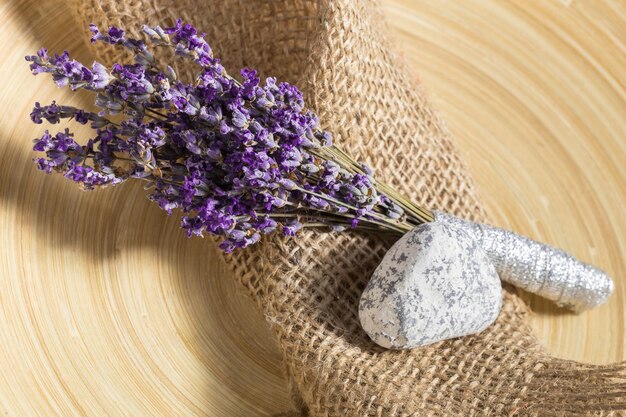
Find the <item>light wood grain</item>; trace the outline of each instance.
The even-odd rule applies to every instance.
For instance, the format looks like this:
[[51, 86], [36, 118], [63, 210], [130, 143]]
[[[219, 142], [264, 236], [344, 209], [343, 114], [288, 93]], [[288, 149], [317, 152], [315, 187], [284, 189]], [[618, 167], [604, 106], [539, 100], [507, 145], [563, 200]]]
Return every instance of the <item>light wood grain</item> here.
[[[81, 59], [90, 60], [89, 52], [83, 49], [63, 0], [0, 0], [1, 78], [0, 109], [0, 236], [3, 252], [0, 267], [0, 412], [16, 416], [265, 415], [286, 409], [288, 402], [277, 353], [258, 313], [236, 287], [208, 242], [187, 239], [178, 230], [178, 219], [167, 217], [143, 197], [140, 186], [131, 184], [99, 192], [83, 193], [63, 178], [37, 173], [32, 165], [31, 140], [43, 131], [29, 122], [28, 115], [33, 102], [56, 100], [81, 105], [87, 97], [56, 89], [47, 79], [31, 77], [22, 58], [45, 44], [53, 52], [68, 48]], [[543, 300], [524, 294], [534, 310], [533, 323], [539, 337], [556, 356], [604, 364], [626, 358], [624, 323], [626, 223], [622, 208], [626, 202], [626, 3], [597, 1], [465, 2], [392, 0], [384, 2], [385, 11], [406, 59], [413, 64], [457, 139], [496, 223], [564, 248], [615, 276], [618, 289], [607, 305], [576, 317]]]

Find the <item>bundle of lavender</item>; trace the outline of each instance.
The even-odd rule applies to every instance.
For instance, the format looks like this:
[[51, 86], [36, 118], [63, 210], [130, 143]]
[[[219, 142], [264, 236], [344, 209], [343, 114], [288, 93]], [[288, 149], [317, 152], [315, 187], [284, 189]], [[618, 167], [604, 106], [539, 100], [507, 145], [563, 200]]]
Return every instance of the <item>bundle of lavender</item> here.
[[[48, 173], [59, 172], [88, 190], [118, 184], [132, 178], [144, 180], [151, 199], [170, 215], [176, 208], [183, 213], [181, 226], [189, 236], [209, 234], [223, 238], [219, 246], [227, 253], [257, 243], [263, 234], [278, 233], [292, 237], [301, 229], [312, 228], [339, 231], [351, 229], [404, 235], [381, 264], [364, 293], [360, 307], [362, 325], [377, 343], [390, 347], [410, 347], [479, 331], [496, 319], [501, 303], [499, 278], [578, 310], [602, 304], [611, 292], [613, 283], [602, 271], [578, 261], [561, 251], [494, 227], [467, 222], [444, 213], [418, 207], [375, 178], [371, 170], [332, 144], [331, 134], [320, 129], [317, 114], [306, 108], [301, 92], [294, 86], [268, 77], [263, 84], [255, 70], [241, 69], [239, 80], [227, 73], [200, 32], [178, 19], [174, 27], [143, 26], [147, 41], [129, 38], [122, 29], [111, 27], [104, 33], [91, 24], [92, 42], [100, 41], [132, 52], [134, 63], [115, 63], [110, 69], [96, 61], [90, 68], [70, 58], [68, 51], [50, 57], [45, 48], [26, 58], [34, 74], [50, 73], [57, 85], [93, 91], [98, 113], [52, 103], [44, 106], [36, 103], [30, 117], [35, 123], [58, 123], [64, 118], [92, 126], [94, 136], [80, 144], [69, 130], [36, 138], [34, 149], [46, 155], [35, 160], [37, 167]], [[188, 82], [181, 80], [171, 66], [156, 59], [153, 50], [164, 47], [198, 66], [197, 76]], [[433, 294], [431, 300], [446, 300], [415, 310], [415, 296], [406, 293]]]
[[34, 150], [44, 152], [47, 156], [36, 160], [38, 168], [47, 172], [57, 171], [87, 189], [118, 184], [130, 178], [145, 180], [150, 191], [149, 198], [169, 214], [179, 208], [184, 214], [181, 225], [190, 236], [206, 233], [223, 237], [221, 248], [227, 252], [256, 243], [261, 235], [276, 232], [290, 237], [303, 228], [328, 228], [336, 231], [351, 228], [402, 233], [425, 221], [433, 221], [432, 214], [415, 206], [375, 179], [368, 167], [355, 161], [332, 144], [331, 135], [319, 129], [317, 116], [305, 107], [302, 95], [295, 86], [268, 77], [262, 85], [256, 71], [243, 68], [240, 81], [227, 73], [201, 34], [193, 27], [178, 20], [173, 28], [143, 26], [152, 47], [174, 49], [176, 54], [197, 64], [200, 70], [192, 83], [180, 81], [171, 66], [161, 65], [143, 40], [127, 38], [123, 30], [112, 27], [105, 34], [92, 24], [92, 42], [100, 41], [130, 50], [136, 59], [134, 64], [116, 64], [109, 69], [96, 62], [90, 68], [70, 58], [68, 51], [50, 58], [45, 48], [27, 59], [34, 74], [51, 73], [57, 85], [92, 91], [96, 94], [95, 103], [102, 111], [94, 113], [68, 106], [36, 104], [30, 116], [35, 123], [57, 123], [62, 119], [72, 119], [95, 129], [94, 136], [81, 146], [68, 130], [51, 135], [47, 132], [35, 142]]

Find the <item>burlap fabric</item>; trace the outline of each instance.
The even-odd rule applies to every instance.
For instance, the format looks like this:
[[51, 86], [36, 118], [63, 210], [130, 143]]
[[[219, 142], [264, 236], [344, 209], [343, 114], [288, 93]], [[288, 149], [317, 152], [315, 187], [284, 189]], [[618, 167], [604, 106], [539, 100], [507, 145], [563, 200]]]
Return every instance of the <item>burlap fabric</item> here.
[[[497, 322], [480, 334], [409, 351], [386, 351], [373, 344], [359, 326], [356, 309], [362, 289], [391, 242], [372, 236], [353, 234], [308, 234], [289, 240], [275, 238], [227, 258], [237, 277], [258, 303], [276, 337], [294, 393], [294, 415], [340, 416], [605, 415], [615, 415], [626, 407], [624, 366], [592, 366], [551, 358], [538, 345], [527, 323], [527, 308], [510, 288], [504, 291], [504, 305]], [[415, 77], [393, 52], [384, 34], [388, 32], [377, 4], [370, 1], [265, 0], [175, 0], [73, 0], [81, 24], [120, 25], [136, 36], [142, 23], [171, 24], [178, 16], [206, 31], [209, 42], [232, 74], [245, 65], [301, 86], [309, 105], [319, 113], [322, 127], [333, 132], [336, 142], [351, 154], [375, 167], [375, 174], [423, 206], [442, 209], [462, 217], [480, 221], [487, 220], [470, 179], [441, 120], [426, 101]], [[119, 58], [111, 47], [100, 47], [96, 52], [107, 64]]]

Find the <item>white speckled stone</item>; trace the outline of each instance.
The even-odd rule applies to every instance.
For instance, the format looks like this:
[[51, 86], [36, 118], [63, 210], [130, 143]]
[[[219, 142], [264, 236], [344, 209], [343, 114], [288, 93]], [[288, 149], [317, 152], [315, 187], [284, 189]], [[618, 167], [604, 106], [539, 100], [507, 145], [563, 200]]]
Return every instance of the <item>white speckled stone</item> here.
[[409, 232], [393, 245], [373, 274], [361, 297], [359, 311], [360, 324], [374, 342], [386, 348], [405, 349], [431, 344], [443, 340], [480, 332], [490, 325], [498, 316], [502, 302], [501, 283], [493, 265], [485, 253], [471, 237], [461, 230], [442, 223], [434, 222], [421, 225]]

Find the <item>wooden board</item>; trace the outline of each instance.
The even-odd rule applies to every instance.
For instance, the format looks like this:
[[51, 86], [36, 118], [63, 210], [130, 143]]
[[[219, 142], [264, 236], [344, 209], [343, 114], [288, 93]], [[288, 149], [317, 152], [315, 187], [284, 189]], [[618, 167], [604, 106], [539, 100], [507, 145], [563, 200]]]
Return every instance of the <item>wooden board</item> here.
[[[31, 141], [43, 128], [31, 124], [27, 117], [34, 100], [81, 104], [84, 100], [29, 74], [22, 57], [44, 45], [55, 51], [70, 48], [80, 59], [89, 60], [62, 0], [0, 0], [0, 48], [2, 52], [0, 106], [0, 236], [3, 253], [0, 263], [0, 413], [17, 416], [264, 415], [287, 409], [287, 398], [278, 355], [260, 316], [239, 292], [208, 243], [183, 237], [175, 217], [167, 218], [143, 197], [139, 186], [130, 184], [102, 192], [84, 193], [62, 178], [37, 173], [31, 163]], [[576, 317], [543, 300], [525, 294], [533, 309], [533, 324], [540, 338], [556, 356], [604, 364], [626, 358], [624, 324], [626, 205], [626, 3], [597, 1], [544, 1], [528, 2], [387, 0], [383, 6], [406, 59], [413, 64], [456, 137], [496, 223], [563, 248], [609, 271], [616, 279], [616, 293], [607, 305]]]

